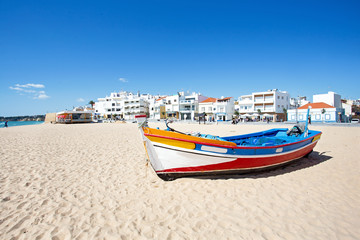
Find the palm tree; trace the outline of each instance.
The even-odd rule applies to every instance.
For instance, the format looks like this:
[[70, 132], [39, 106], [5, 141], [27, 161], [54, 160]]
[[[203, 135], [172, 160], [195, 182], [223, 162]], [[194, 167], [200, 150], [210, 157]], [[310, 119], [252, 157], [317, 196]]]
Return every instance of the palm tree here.
[[88, 104], [90, 104], [93, 109], [93, 105], [96, 103], [92, 100], [91, 101], [90, 100]]
[[285, 108], [283, 108], [283, 112], [285, 116], [285, 121], [287, 121], [287, 109]]
[[325, 119], [324, 115], [326, 111], [324, 108], [321, 110], [321, 112], [323, 116], [323, 121], [324, 123]]

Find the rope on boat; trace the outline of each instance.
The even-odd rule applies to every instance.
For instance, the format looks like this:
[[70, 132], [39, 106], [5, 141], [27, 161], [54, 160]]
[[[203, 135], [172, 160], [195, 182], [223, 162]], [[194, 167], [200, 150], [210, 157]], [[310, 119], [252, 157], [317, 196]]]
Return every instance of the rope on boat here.
[[188, 134], [178, 131], [168, 126], [169, 123], [171, 123], [167, 120], [166, 119], [165, 123], [169, 131], [176, 132], [181, 134], [188, 135]]

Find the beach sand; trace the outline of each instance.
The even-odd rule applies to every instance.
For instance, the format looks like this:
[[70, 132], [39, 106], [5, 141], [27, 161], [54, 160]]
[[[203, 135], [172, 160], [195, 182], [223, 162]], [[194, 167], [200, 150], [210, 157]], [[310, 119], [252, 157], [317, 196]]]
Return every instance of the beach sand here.
[[[137, 126], [131, 123], [116, 124], [85, 124], [73, 125], [47, 124], [0, 129], [0, 239], [187, 239], [360, 239], [360, 127], [311, 126], [311, 129], [323, 131], [322, 137], [309, 158], [304, 158], [287, 166], [261, 173], [211, 178], [183, 178], [168, 182], [161, 180], [145, 162], [145, 153]], [[288, 127], [292, 125], [252, 124], [220, 125], [176, 124], [172, 127], [184, 131], [199, 131], [219, 136], [242, 134], [277, 127]], [[164, 124], [153, 124], [149, 125], [164, 128]]]

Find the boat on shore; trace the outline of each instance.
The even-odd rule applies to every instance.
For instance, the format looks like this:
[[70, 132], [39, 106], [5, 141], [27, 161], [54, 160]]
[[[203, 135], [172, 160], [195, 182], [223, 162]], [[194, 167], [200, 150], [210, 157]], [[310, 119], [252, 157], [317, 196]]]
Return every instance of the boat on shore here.
[[259, 132], [241, 135], [221, 137], [198, 133], [194, 134], [179, 132], [169, 127], [165, 130], [156, 129], [148, 127], [146, 116], [142, 115], [136, 117], [149, 161], [159, 177], [165, 180], [171, 180], [179, 177], [186, 176], [226, 174], [231, 174], [261, 170], [275, 167], [286, 164], [310, 154], [319, 140], [322, 133], [319, 131], [309, 130], [305, 127], [295, 125], [293, 128], [277, 128]]

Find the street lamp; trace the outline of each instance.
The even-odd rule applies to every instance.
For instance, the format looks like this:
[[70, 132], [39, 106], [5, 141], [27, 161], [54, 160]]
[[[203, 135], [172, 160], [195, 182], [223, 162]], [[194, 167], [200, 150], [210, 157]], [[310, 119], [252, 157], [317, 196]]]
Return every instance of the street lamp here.
[[295, 100], [296, 115], [296, 123], [298, 124], [299, 123], [298, 118], [298, 111], [299, 101], [298, 103], [299, 99], [299, 95]]

